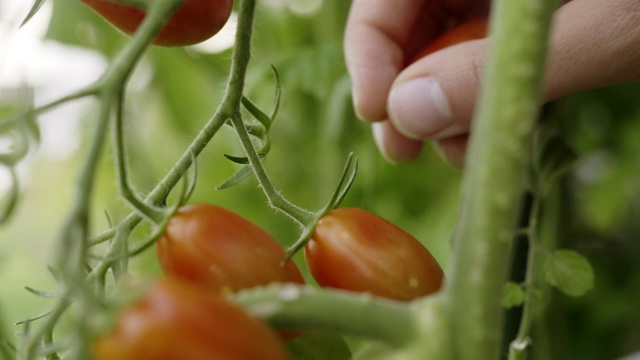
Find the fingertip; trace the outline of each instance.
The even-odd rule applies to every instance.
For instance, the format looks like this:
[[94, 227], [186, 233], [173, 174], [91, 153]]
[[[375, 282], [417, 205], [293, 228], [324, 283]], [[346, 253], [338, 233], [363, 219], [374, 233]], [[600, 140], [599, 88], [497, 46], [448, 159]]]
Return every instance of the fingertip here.
[[391, 88], [387, 104], [388, 113], [394, 126], [407, 137], [422, 141], [444, 139], [468, 132], [473, 111], [478, 92], [487, 39], [480, 39], [452, 46], [429, 55], [407, 67], [397, 78]]
[[455, 169], [461, 170], [464, 167], [466, 155], [469, 136], [468, 134], [464, 134], [436, 141], [435, 144], [436, 149], [445, 162], [450, 166]]
[[407, 138], [397, 132], [388, 121], [372, 123], [372, 131], [375, 142], [380, 152], [387, 161], [394, 164], [411, 161], [418, 157], [422, 149], [422, 142]]
[[445, 138], [463, 133], [468, 130], [468, 124], [455, 122], [450, 104], [442, 88], [434, 77], [424, 77], [397, 84], [392, 87], [388, 101], [388, 109], [391, 120], [395, 128], [405, 136], [417, 140], [425, 140]]
[[397, 74], [396, 67], [385, 64], [381, 64], [373, 62], [367, 62], [361, 59], [353, 59], [348, 61], [348, 69], [352, 84], [352, 100], [355, 112], [359, 119], [373, 122], [382, 121], [387, 118], [387, 114], [386, 105], [388, 93], [392, 83]]

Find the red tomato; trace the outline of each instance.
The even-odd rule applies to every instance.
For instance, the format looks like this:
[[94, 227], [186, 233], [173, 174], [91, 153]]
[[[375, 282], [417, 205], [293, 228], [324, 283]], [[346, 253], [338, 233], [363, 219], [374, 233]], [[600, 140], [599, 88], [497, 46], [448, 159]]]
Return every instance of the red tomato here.
[[164, 279], [158, 282], [140, 299], [120, 314], [114, 329], [97, 339], [92, 348], [95, 360], [201, 360], [220, 359], [253, 360], [270, 360], [289, 359], [288, 355], [277, 335], [263, 322], [251, 316], [241, 308], [199, 287], [175, 280]]
[[242, 289], [274, 283], [305, 283], [295, 263], [290, 261], [283, 265], [286, 254], [281, 245], [264, 230], [239, 215], [217, 206], [201, 204], [185, 206], [179, 210], [169, 222], [163, 236], [157, 243], [157, 251], [161, 266], [167, 275], [176, 276], [208, 287], [218, 292], [234, 292]]
[[340, 208], [330, 212], [319, 221], [312, 237], [305, 247], [305, 258], [313, 276], [321, 286], [360, 292], [368, 292], [378, 296], [399, 300], [408, 301], [436, 292], [441, 287], [443, 272], [439, 265], [426, 248], [412, 236], [388, 221], [365, 210], [354, 208]]
[[451, 46], [467, 41], [485, 38], [487, 35], [488, 19], [484, 17], [480, 18], [476, 18], [463, 23], [446, 32], [427, 44], [419, 53], [415, 55], [409, 63], [412, 63], [432, 53], [445, 48]]
[[[153, 43], [157, 45], [168, 46], [184, 46], [199, 43], [215, 35], [226, 23], [231, 13], [233, 0], [186, 0], [183, 4], [169, 19], [156, 38]], [[122, 31], [130, 35], [134, 33], [144, 18], [146, 13], [142, 10], [128, 5], [115, 3], [109, 0], [81, 0]]]

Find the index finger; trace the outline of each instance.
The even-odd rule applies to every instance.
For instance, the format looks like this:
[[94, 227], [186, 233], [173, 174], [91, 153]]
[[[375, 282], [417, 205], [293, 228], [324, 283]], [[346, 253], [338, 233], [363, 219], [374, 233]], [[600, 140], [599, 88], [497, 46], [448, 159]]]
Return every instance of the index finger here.
[[406, 53], [416, 39], [433, 37], [444, 27], [447, 21], [467, 11], [476, 2], [469, 0], [353, 0], [345, 32], [344, 48], [347, 66], [353, 85], [353, 95], [356, 111], [361, 118], [373, 121], [380, 121], [386, 118], [386, 100], [393, 81], [405, 65]]
[[353, 0], [345, 32], [344, 48], [347, 68], [352, 79], [354, 104], [359, 117], [369, 120], [378, 121], [386, 118], [386, 100], [391, 84], [404, 65], [404, 47], [411, 31], [413, 23], [417, 20], [418, 12], [423, 10], [425, 0]]

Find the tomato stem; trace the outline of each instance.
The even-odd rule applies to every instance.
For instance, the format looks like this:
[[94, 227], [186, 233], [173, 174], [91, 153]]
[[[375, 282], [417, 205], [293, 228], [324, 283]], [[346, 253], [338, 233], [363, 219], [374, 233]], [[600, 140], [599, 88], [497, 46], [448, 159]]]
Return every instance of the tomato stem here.
[[166, 216], [163, 210], [147, 204], [135, 194], [129, 183], [124, 142], [123, 125], [124, 92], [121, 91], [117, 96], [115, 107], [115, 116], [112, 123], [112, 134], [114, 158], [114, 162], [120, 193], [125, 200], [142, 215], [156, 224], [160, 224]]
[[[76, 317], [77, 325], [75, 334], [78, 338], [76, 342], [78, 346], [73, 352], [79, 358], [89, 358], [89, 340], [92, 334], [90, 323], [97, 301], [92, 294], [91, 283], [86, 281], [89, 242], [89, 219], [91, 196], [106, 135], [113, 105], [117, 103], [135, 66], [154, 37], [158, 33], [164, 22], [179, 6], [183, 0], [162, 0], [154, 3], [145, 19], [133, 38], [120, 53], [98, 82], [86, 89], [52, 102], [37, 109], [36, 113], [43, 112], [63, 103], [86, 96], [95, 95], [101, 99], [101, 108], [87, 156], [82, 166], [76, 188], [75, 200], [59, 239], [59, 252], [56, 257], [56, 268], [60, 274], [58, 281], [62, 283], [65, 289], [64, 295], [54, 306], [46, 321], [38, 327], [26, 333], [20, 346], [18, 355], [20, 359], [33, 359], [42, 345], [53, 349], [46, 357], [51, 358], [57, 357], [52, 335], [59, 318], [69, 307], [72, 303], [77, 303], [79, 312], [86, 315]], [[111, 259], [100, 262], [97, 267], [104, 271], [124, 261], [125, 269], [127, 257], [115, 261]], [[120, 253], [123, 245], [119, 241], [127, 241], [128, 236], [116, 237], [116, 248]], [[122, 232], [128, 234], [133, 225]], [[187, 158], [191, 160], [192, 156], [190, 151]]]
[[251, 141], [250, 136], [245, 125], [240, 113], [238, 112], [231, 120], [244, 151], [263, 191], [268, 200], [270, 206], [277, 210], [281, 211], [303, 226], [307, 226], [315, 223], [316, 219], [315, 214], [299, 207], [289, 201], [279, 192], [276, 189], [269, 178], [263, 166], [259, 155]]
[[463, 185], [463, 199], [461, 214], [454, 240], [453, 259], [445, 287], [448, 303], [447, 310], [456, 359], [498, 359], [501, 347], [501, 323], [504, 311], [500, 302], [508, 268], [511, 244], [515, 234], [528, 167], [528, 152], [533, 126], [539, 114], [549, 31], [552, 15], [557, 6], [556, 0], [535, 1], [494, 0], [492, 7], [490, 29], [492, 49], [489, 54], [476, 113], [473, 122]]
[[357, 293], [331, 289], [320, 289], [310, 286], [287, 284], [276, 284], [264, 287], [248, 289], [237, 293], [233, 300], [245, 307], [250, 313], [263, 319], [278, 328], [302, 330], [308, 329], [333, 331], [348, 335], [362, 336], [383, 341], [395, 346], [401, 346], [414, 341], [416, 332], [415, 319], [408, 303], [379, 298], [363, 293]]
[[[192, 142], [165, 176], [152, 190], [145, 200], [149, 203], [155, 205], [162, 205], [170, 193], [188, 170], [193, 164], [195, 159], [206, 147], [217, 132], [234, 113], [240, 111], [240, 106], [244, 84], [244, 80], [250, 57], [250, 48], [255, 0], [244, 0], [241, 4], [238, 19], [236, 38], [230, 73], [223, 99], [213, 115], [196, 136]], [[122, 220], [117, 226], [133, 228], [139, 224], [142, 219], [138, 213], [131, 213]], [[112, 228], [91, 239], [91, 245], [95, 245], [111, 239], [115, 233], [116, 229]]]
[[540, 198], [538, 194], [535, 194], [531, 208], [531, 213], [528, 227], [527, 238], [529, 244], [528, 248], [526, 274], [523, 286], [525, 293], [523, 307], [523, 311], [520, 324], [516, 338], [511, 343], [509, 349], [509, 360], [526, 359], [531, 344], [530, 337], [530, 330], [534, 319], [536, 306], [537, 307], [536, 292], [540, 290], [536, 287], [537, 269], [539, 254], [537, 250], [538, 243], [537, 234], [539, 207], [540, 209]]

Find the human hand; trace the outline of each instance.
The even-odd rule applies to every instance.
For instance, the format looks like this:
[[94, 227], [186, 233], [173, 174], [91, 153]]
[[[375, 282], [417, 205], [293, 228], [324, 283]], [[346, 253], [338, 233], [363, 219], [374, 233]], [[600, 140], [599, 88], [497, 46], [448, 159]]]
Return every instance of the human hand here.
[[[352, 80], [355, 109], [360, 117], [373, 122], [374, 138], [383, 155], [392, 162], [411, 160], [418, 156], [425, 141], [433, 140], [447, 161], [456, 167], [463, 164], [471, 118], [479, 87], [488, 39], [466, 42], [434, 53], [408, 66], [408, 62], [420, 48], [453, 25], [488, 12], [489, 1], [453, 0], [353, 0], [345, 36], [345, 52], [348, 69]], [[555, 14], [543, 101], [556, 99], [574, 92], [633, 81], [640, 79], [640, 0], [573, 0], [563, 5]]]

